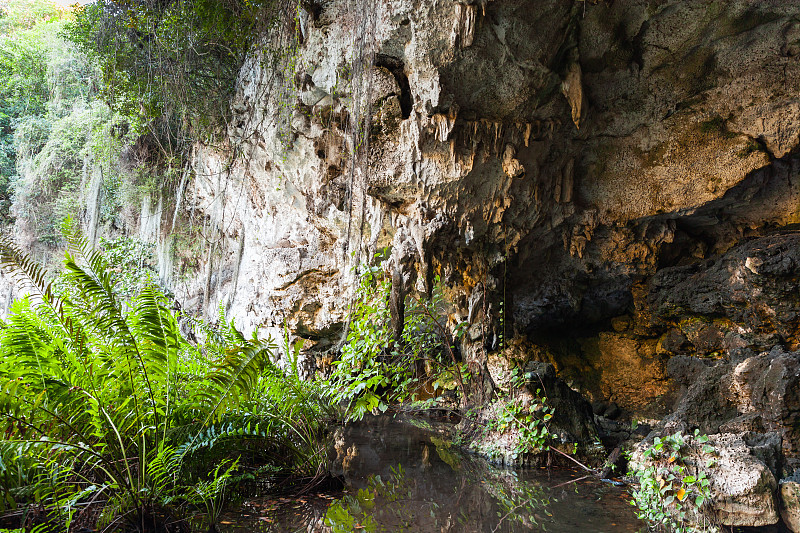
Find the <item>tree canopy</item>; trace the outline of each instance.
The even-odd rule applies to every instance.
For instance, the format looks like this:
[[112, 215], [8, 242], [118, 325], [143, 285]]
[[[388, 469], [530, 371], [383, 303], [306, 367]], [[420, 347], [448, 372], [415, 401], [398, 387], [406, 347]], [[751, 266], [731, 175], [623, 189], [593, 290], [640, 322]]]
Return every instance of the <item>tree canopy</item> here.
[[128, 116], [142, 115], [151, 127], [164, 151], [174, 150], [187, 141], [180, 135], [189, 135], [189, 124], [195, 135], [209, 132], [225, 122], [237, 75], [247, 54], [257, 37], [259, 22], [270, 18], [259, 16], [274, 3], [270, 0], [100, 0], [79, 9], [65, 34], [97, 62], [102, 73], [104, 99], [116, 110]]

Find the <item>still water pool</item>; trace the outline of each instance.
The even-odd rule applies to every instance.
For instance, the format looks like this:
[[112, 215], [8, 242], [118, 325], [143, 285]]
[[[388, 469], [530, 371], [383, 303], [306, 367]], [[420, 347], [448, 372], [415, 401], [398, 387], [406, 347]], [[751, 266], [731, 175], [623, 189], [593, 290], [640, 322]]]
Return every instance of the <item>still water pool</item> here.
[[499, 468], [480, 458], [460, 452], [445, 442], [446, 427], [420, 420], [382, 417], [336, 430], [336, 466], [345, 483], [345, 491], [316, 493], [299, 498], [248, 498], [236, 511], [225, 514], [221, 528], [223, 533], [264, 532], [376, 532], [463, 533], [542, 531], [561, 533], [605, 533], [646, 531], [644, 524], [636, 519], [627, 494], [623, 489], [593, 478], [570, 482], [583, 476], [582, 472], [558, 468], [514, 470]]

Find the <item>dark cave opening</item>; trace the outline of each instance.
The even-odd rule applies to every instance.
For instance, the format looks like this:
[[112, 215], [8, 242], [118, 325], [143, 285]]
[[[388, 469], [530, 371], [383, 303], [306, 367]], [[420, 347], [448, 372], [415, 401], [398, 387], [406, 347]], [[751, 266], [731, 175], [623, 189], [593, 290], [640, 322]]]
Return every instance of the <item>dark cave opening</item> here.
[[413, 107], [413, 102], [408, 78], [405, 72], [405, 67], [404, 63], [401, 59], [391, 56], [383, 54], [377, 54], [375, 58], [375, 66], [385, 68], [391, 72], [400, 88], [400, 93], [398, 97], [401, 109], [402, 118], [405, 119], [409, 118]]

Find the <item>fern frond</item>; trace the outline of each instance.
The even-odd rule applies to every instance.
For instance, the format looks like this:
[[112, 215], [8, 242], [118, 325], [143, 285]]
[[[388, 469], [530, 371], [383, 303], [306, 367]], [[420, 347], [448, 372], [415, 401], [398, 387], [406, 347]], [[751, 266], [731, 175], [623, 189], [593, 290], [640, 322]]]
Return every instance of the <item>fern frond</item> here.
[[169, 446], [163, 446], [146, 466], [147, 483], [151, 496], [157, 499], [162, 499], [169, 498], [169, 495], [175, 490], [180, 464], [179, 457], [174, 448]]
[[247, 341], [237, 330], [239, 346], [229, 351], [225, 358], [215, 366], [214, 370], [206, 376], [205, 385], [198, 393], [200, 401], [209, 408], [206, 421], [235, 406], [247, 399], [254, 390], [262, 373], [266, 370], [274, 367], [272, 360], [276, 347], [271, 338], [264, 341]]
[[23, 290], [31, 290], [45, 301], [53, 303], [55, 299], [53, 295], [51, 283], [47, 281], [47, 271], [29, 255], [22, 251], [8, 235], [0, 235], [0, 264]]
[[[156, 367], [146, 364], [140, 349], [137, 337], [131, 328], [120, 302], [113, 289], [113, 280], [108, 265], [99, 253], [90, 246], [87, 240], [75, 232], [67, 237], [75, 256], [67, 254], [65, 262], [67, 277], [78, 290], [79, 296], [84, 299], [89, 310], [88, 314], [96, 331], [105, 332], [111, 349], [116, 354], [120, 367], [130, 386], [130, 393], [136, 400], [133, 405], [137, 420], [141, 423], [143, 428], [148, 424], [143, 416], [146, 413], [152, 413], [154, 427], [160, 427], [160, 420], [163, 413], [159, 412], [155, 390], [148, 374]], [[88, 268], [82, 268], [78, 263], [79, 256], [85, 260]], [[139, 400], [141, 394], [148, 399], [149, 407]]]

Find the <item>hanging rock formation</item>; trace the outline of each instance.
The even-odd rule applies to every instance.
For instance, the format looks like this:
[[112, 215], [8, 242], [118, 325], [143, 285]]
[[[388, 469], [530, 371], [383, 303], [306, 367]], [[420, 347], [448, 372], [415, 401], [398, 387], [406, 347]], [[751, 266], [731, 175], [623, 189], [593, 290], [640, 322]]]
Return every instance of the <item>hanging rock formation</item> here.
[[[305, 18], [292, 73], [272, 68], [269, 38], [242, 70], [230, 133], [234, 154], [198, 144], [195, 165], [197, 176], [188, 193], [188, 207], [206, 214], [223, 235], [223, 277], [210, 301], [211, 310], [222, 300], [244, 328], [279, 327], [284, 323], [322, 348], [334, 341], [344, 319], [354, 257], [365, 261], [378, 249], [388, 245], [414, 288], [428, 291], [435, 272], [451, 290], [453, 318], [487, 324], [482, 342], [490, 347], [503, 297], [515, 332], [533, 336], [577, 323], [605, 329], [616, 315], [635, 318], [630, 338], [650, 335], [645, 317], [653, 305], [660, 320], [668, 294], [646, 296], [648, 279], [666, 266], [696, 268], [739, 242], [798, 222], [798, 168], [794, 153], [800, 133], [797, 2], [603, 2], [526, 1], [480, 2], [375, 0], [359, 2], [322, 1]], [[372, 117], [366, 164], [353, 164], [353, 117]], [[790, 340], [797, 324], [789, 321], [778, 334]], [[372, 58], [374, 67], [358, 73], [359, 58]], [[472, 314], [469, 303], [485, 297], [488, 303]], [[240, 231], [246, 236], [239, 256]]]

